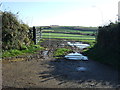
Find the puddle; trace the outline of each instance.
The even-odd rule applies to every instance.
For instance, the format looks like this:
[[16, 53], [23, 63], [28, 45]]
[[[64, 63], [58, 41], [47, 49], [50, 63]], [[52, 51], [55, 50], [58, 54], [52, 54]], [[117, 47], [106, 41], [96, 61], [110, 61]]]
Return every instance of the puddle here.
[[47, 51], [43, 51], [43, 56], [46, 60], [48, 57], [48, 51], [46, 50]]
[[85, 56], [79, 53], [75, 52], [76, 53], [71, 53], [65, 56], [66, 59], [73, 60], [82, 60], [87, 61], [88, 60], [87, 56]]
[[[83, 55], [80, 53], [74, 52], [76, 53], [71, 53], [65, 56], [66, 59], [75, 60], [82, 60], [87, 61], [88, 59], [88, 57]], [[82, 42], [78, 42], [70, 43], [72, 42], [67, 42], [67, 44], [73, 47], [77, 47], [81, 50], [85, 48], [87, 48], [91, 45], [87, 44], [83, 44]]]
[[[75, 60], [88, 61], [88, 57], [81, 54], [81, 53], [76, 52], [74, 53], [70, 53], [65, 56], [66, 59], [71, 60]], [[76, 47], [80, 49], [81, 50], [82, 50], [89, 47], [91, 45], [87, 44], [83, 44], [82, 42], [78, 42], [70, 43], [72, 42], [68, 42], [66, 43], [72, 47]], [[83, 72], [87, 71], [87, 68], [85, 67], [77, 67], [76, 70], [79, 71]]]
[[83, 72], [87, 70], [87, 68], [83, 67], [77, 67], [77, 69], [76, 67], [77, 71], [82, 71]]
[[[71, 53], [65, 56], [66, 59], [73, 60], [80, 60], [87, 61], [88, 59], [88, 57], [83, 55], [80, 53], [74, 52], [76, 53]], [[77, 47], [82, 50], [82, 49], [87, 48], [91, 45], [88, 44], [83, 44], [82, 42], [78, 42], [70, 43], [72, 42], [67, 42], [67, 44], [73, 47]]]
[[67, 42], [67, 44], [73, 47], [78, 47], [80, 49], [88, 48], [90, 45], [88, 44], [84, 44], [81, 42], [74, 42], [76, 43]]
[[61, 44], [62, 47], [66, 46], [64, 45], [66, 44]]
[[43, 51], [43, 55], [46, 56], [48, 53], [48, 51]]

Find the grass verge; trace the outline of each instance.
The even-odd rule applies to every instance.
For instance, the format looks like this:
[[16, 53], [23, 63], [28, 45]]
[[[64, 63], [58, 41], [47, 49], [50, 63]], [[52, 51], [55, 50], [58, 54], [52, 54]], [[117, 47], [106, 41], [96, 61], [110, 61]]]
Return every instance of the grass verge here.
[[55, 57], [59, 57], [63, 56], [72, 51], [71, 49], [61, 48], [57, 48], [59, 49], [56, 49], [53, 56]]
[[36, 53], [36, 51], [44, 49], [44, 48], [39, 45], [32, 45], [27, 47], [23, 50], [19, 50], [15, 49], [7, 50], [2, 52], [2, 57], [12, 57], [20, 55], [25, 55], [27, 53]]

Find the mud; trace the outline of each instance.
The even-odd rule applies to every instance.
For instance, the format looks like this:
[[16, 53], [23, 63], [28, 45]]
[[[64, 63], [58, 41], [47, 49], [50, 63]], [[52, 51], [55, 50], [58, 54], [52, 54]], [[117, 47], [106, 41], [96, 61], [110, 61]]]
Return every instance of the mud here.
[[[52, 56], [53, 53], [56, 48], [61, 47], [72, 48], [68, 46], [67, 47], [66, 41], [62, 40], [57, 41], [55, 40], [47, 40], [49, 41], [42, 42], [41, 45], [45, 47], [48, 52], [47, 52], [44, 57], [43, 51], [38, 51], [38, 53], [36, 54], [24, 56], [22, 56], [11, 58], [6, 58], [2, 65], [3, 84], [3, 88], [109, 88], [118, 87], [120, 86], [119, 81], [119, 72], [111, 67], [89, 59], [88, 61], [73, 61], [67, 60], [64, 58], [56, 59], [53, 57]], [[78, 67], [85, 67], [87, 68], [86, 71], [82, 72], [77, 70]], [[10, 61], [17, 58], [18, 59], [23, 58], [23, 60], [19, 61]], [[60, 45], [63, 44], [65, 45]]]

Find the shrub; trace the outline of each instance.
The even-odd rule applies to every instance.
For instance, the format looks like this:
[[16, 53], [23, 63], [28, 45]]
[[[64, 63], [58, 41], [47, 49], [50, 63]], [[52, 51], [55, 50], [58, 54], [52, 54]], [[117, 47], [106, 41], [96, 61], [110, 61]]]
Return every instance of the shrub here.
[[99, 62], [105, 63], [118, 68], [120, 69], [120, 56], [119, 58], [120, 50], [120, 23], [116, 23], [116, 24], [111, 23], [111, 24], [107, 26], [99, 27], [97, 39], [97, 43], [93, 46], [95, 47], [90, 48], [89, 50], [85, 52], [88, 56], [94, 60], [101, 61]]
[[22, 24], [19, 22], [15, 14], [11, 13], [12, 12], [8, 12], [4, 11], [6, 12], [2, 12], [2, 49], [6, 50], [15, 49], [21, 49], [23, 45], [30, 45], [32, 40], [31, 39], [29, 36], [29, 26], [27, 25], [22, 23]]
[[54, 56], [62, 56], [66, 54], [72, 50], [64, 48], [63, 48], [59, 48], [55, 50], [57, 51], [54, 52]]

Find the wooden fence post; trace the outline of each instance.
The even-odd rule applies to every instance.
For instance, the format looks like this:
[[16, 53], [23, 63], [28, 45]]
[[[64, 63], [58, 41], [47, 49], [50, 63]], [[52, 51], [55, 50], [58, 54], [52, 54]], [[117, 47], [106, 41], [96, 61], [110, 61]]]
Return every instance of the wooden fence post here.
[[40, 40], [42, 37], [42, 28], [41, 27], [39, 28], [33, 26], [33, 38], [34, 44], [37, 44]]
[[36, 43], [36, 29], [37, 28], [33, 27], [33, 39], [35, 45]]

